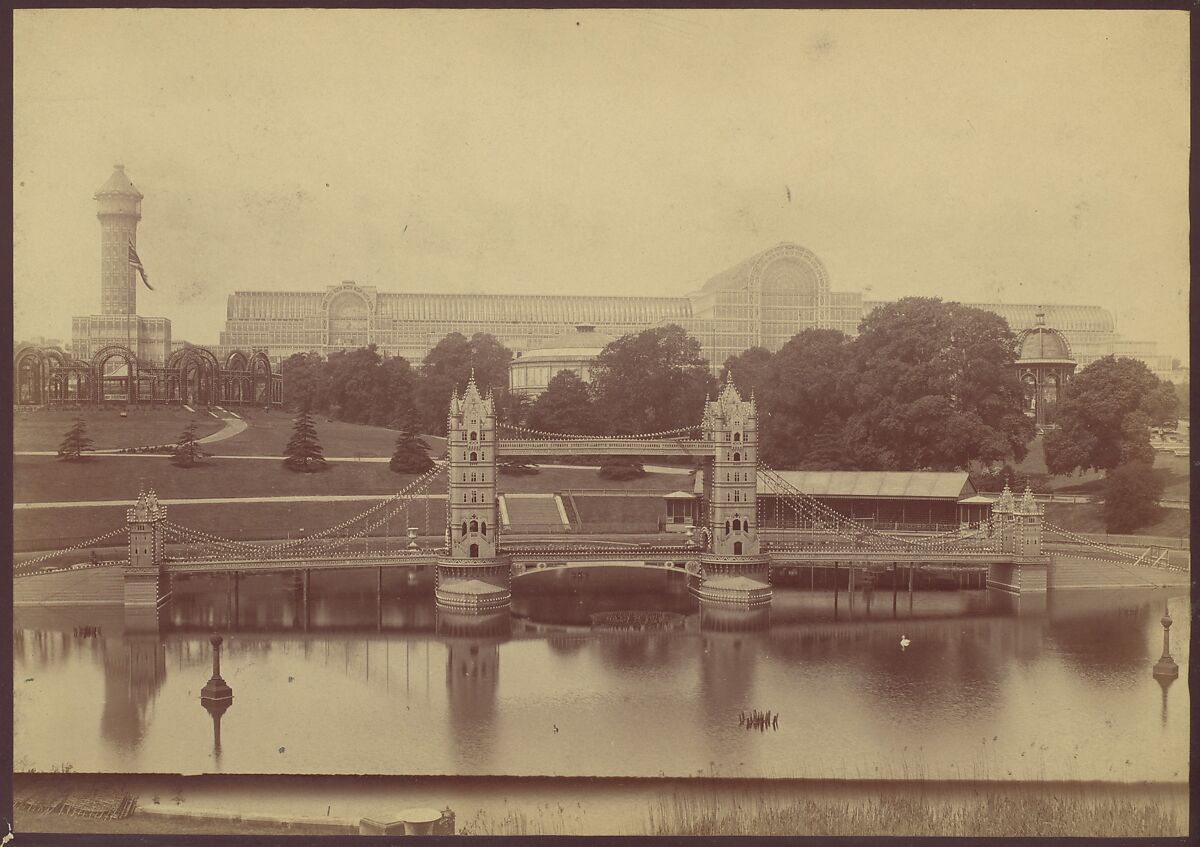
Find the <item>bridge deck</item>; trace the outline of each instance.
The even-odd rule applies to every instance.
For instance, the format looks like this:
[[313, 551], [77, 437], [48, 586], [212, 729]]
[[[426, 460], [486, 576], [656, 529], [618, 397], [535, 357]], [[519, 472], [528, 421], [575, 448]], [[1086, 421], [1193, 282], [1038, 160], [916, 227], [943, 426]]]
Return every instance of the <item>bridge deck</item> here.
[[[345, 557], [290, 559], [286, 558], [247, 560], [213, 558], [167, 560], [162, 567], [169, 573], [200, 573], [245, 571], [336, 570], [425, 566], [436, 564], [446, 553], [437, 549], [409, 553], [386, 553]], [[701, 552], [696, 548], [683, 546], [605, 547], [590, 546], [583, 548], [547, 545], [539, 546], [504, 548], [504, 552], [520, 570], [543, 563], [577, 566], [598, 565], [609, 563], [659, 568], [663, 562], [698, 563]], [[964, 553], [888, 552], [871, 550], [767, 550], [772, 566], [823, 565], [842, 563], [888, 565], [894, 563], [976, 568], [993, 563], [1013, 563], [1014, 556], [988, 552]]]

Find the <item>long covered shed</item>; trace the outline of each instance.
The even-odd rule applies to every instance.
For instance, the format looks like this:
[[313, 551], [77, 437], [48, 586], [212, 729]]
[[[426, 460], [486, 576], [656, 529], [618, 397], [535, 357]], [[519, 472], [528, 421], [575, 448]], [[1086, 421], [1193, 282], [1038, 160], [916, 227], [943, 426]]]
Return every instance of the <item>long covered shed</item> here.
[[[949, 529], [986, 518], [993, 499], [980, 494], [966, 471], [939, 472], [921, 471], [775, 471], [791, 486], [811, 496], [845, 517], [884, 529]], [[797, 525], [794, 510], [786, 506], [760, 474], [757, 489], [759, 528], [783, 528]], [[697, 473], [694, 491], [697, 498], [698, 515], [704, 514], [702, 473]]]

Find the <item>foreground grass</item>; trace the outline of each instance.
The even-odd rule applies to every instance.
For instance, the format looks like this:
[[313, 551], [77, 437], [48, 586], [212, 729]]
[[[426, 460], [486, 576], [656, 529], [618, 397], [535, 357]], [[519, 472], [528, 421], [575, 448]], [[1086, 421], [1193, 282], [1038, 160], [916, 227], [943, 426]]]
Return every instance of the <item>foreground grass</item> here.
[[978, 802], [953, 809], [917, 798], [882, 797], [858, 803], [800, 800], [785, 805], [762, 803], [746, 806], [736, 804], [731, 808], [716, 801], [675, 798], [659, 802], [649, 815], [646, 833], [654, 835], [859, 835], [974, 837], [1134, 837], [1177, 836], [1186, 834], [1186, 822], [1153, 805], [1122, 800], [1088, 800], [1077, 798], [984, 796]]
[[357, 834], [357, 829], [346, 826], [321, 826], [301, 824], [289, 825], [241, 821], [228, 819], [176, 818], [134, 813], [131, 817], [118, 820], [83, 819], [60, 815], [22, 811], [17, 813], [17, 832], [84, 834], [88, 833], [123, 834], [145, 834], [250, 835], [322, 835]]
[[[1069, 798], [1024, 798], [989, 796], [958, 808], [916, 798], [880, 797], [866, 801], [802, 800], [781, 804], [732, 805], [674, 797], [651, 806], [641, 831], [620, 834], [667, 836], [880, 836], [1117, 838], [1176, 837], [1187, 835], [1187, 822], [1147, 802]], [[20, 811], [17, 817], [17, 832], [160, 834], [331, 835], [356, 831], [349, 826], [249, 822], [238, 820], [136, 814], [121, 820], [98, 820]], [[514, 810], [496, 818], [483, 812], [457, 825], [458, 835], [504, 835], [511, 836], [572, 835], [574, 826], [561, 812], [539, 810], [529, 813]]]

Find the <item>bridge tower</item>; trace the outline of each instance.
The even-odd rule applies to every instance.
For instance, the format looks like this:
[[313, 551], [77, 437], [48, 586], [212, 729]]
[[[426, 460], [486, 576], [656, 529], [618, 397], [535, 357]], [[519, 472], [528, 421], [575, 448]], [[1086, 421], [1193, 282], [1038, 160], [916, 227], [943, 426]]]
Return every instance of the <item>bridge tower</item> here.
[[770, 600], [769, 557], [761, 554], [757, 518], [757, 472], [758, 450], [757, 410], [754, 398], [743, 400], [730, 376], [716, 399], [706, 402], [702, 427], [705, 437], [713, 444], [713, 456], [705, 477], [709, 538], [708, 550], [701, 557], [701, 576], [693, 588], [701, 598], [747, 605], [760, 605]]
[[1015, 507], [1013, 515], [1013, 551], [1019, 560], [1028, 560], [1039, 559], [1044, 556], [1043, 531], [1044, 507], [1034, 501], [1032, 489], [1027, 485], [1021, 500]]
[[1028, 486], [1018, 502], [1007, 485], [992, 508], [993, 532], [996, 552], [1012, 557], [1007, 561], [989, 564], [987, 583], [988, 588], [997, 589], [1018, 595], [1034, 594], [1043, 596], [1050, 586], [1052, 559], [1045, 551], [1043, 543], [1043, 529], [1044, 507], [1034, 501], [1032, 490]]
[[1007, 484], [992, 507], [991, 514], [993, 533], [993, 541], [996, 551], [1000, 553], [1014, 553], [1013, 525], [1015, 502], [1012, 493]]
[[448, 463], [447, 556], [439, 559], [436, 574], [437, 603], [444, 608], [482, 610], [507, 605], [510, 598], [511, 562], [499, 552], [499, 516], [497, 492], [497, 443], [495, 406], [490, 391], [485, 397], [478, 391], [473, 372], [461, 397], [456, 390], [451, 398], [448, 418], [447, 443]]
[[149, 492], [141, 491], [133, 508], [127, 510], [128, 544], [128, 557], [124, 570], [124, 603], [126, 610], [156, 610], [169, 600], [171, 593], [168, 575], [162, 572], [162, 565], [165, 558], [165, 543], [162, 523], [166, 515], [166, 507], [159, 503], [156, 492], [152, 488]]

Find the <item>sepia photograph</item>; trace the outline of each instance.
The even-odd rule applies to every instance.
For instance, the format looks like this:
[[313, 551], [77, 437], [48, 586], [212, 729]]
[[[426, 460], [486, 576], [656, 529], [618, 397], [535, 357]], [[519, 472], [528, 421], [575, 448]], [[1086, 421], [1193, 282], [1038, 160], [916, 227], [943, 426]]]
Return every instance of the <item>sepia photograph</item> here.
[[1190, 836], [1190, 13], [1181, 10], [255, 9], [21, 9], [12, 12], [12, 795], [6, 843], [169, 844], [184, 835], [289, 836], [297, 843], [362, 843], [362, 836], [578, 836], [1176, 838]]

